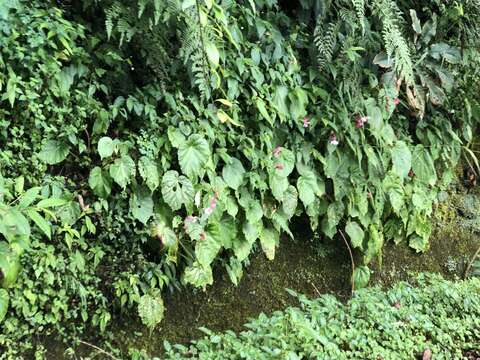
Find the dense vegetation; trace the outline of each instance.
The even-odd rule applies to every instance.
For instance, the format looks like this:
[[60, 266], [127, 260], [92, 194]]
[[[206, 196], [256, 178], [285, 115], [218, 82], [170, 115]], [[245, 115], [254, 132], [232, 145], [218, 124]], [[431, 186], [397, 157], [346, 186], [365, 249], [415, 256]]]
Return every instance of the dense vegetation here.
[[207, 359], [312, 359], [320, 358], [351, 359], [408, 359], [423, 358], [446, 359], [464, 359], [471, 353], [474, 357], [480, 341], [480, 325], [477, 320], [480, 315], [480, 281], [476, 279], [460, 282], [447, 281], [437, 276], [421, 275], [414, 284], [402, 282], [385, 292], [377, 288], [361, 289], [345, 306], [329, 294], [314, 300], [299, 296], [301, 307], [276, 312], [270, 317], [263, 315], [245, 325], [249, 329], [238, 334], [231, 332], [217, 334], [204, 329], [208, 336], [187, 347], [167, 345], [167, 359], [186, 359], [190, 358]]
[[351, 284], [358, 288], [369, 282], [369, 262], [380, 258], [384, 241], [407, 242], [415, 251], [426, 251], [432, 228], [429, 219], [438, 194], [454, 177], [454, 169], [463, 153], [470, 171], [478, 175], [480, 167], [471, 146], [480, 115], [479, 67], [480, 1], [431, 0], [427, 1], [362, 0], [279, 2], [272, 0], [229, 1], [197, 0], [99, 0], [73, 1], [5, 0], [0, 2], [0, 313], [0, 357], [8, 358], [35, 351], [40, 355], [43, 348], [32, 337], [54, 335], [68, 341], [91, 326], [104, 333], [113, 315], [135, 309], [145, 324], [152, 328], [163, 318], [162, 292], [188, 285], [204, 288], [213, 282], [212, 267], [224, 268], [235, 285], [240, 281], [250, 253], [259, 246], [271, 260], [283, 233], [292, 237], [290, 222], [309, 222], [314, 235], [344, 241], [364, 258], [356, 265]]

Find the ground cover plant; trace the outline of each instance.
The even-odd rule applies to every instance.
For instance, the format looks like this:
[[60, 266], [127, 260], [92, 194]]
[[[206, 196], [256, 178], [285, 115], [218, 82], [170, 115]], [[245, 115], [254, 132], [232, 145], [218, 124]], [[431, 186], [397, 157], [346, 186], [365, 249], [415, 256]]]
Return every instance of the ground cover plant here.
[[464, 359], [469, 354], [478, 354], [480, 304], [479, 300], [480, 284], [477, 278], [458, 282], [447, 281], [440, 277], [422, 274], [412, 283], [400, 282], [386, 292], [374, 287], [360, 290], [344, 305], [329, 294], [314, 300], [299, 295], [300, 307], [276, 312], [270, 317], [263, 314], [245, 325], [246, 330], [238, 334], [233, 332], [215, 333], [205, 329], [206, 336], [189, 346], [166, 344], [168, 359], [314, 359], [318, 358], [357, 359], [413, 359], [417, 358]]
[[351, 279], [356, 289], [368, 283], [370, 261], [380, 260], [384, 241], [407, 242], [416, 252], [427, 250], [431, 229], [430, 216], [438, 194], [455, 177], [454, 169], [463, 153], [471, 173], [477, 177], [480, 169], [472, 143], [480, 115], [479, 90], [479, 0], [451, 1], [303, 1], [291, 4], [269, 0], [231, 1], [195, 0], [140, 0], [39, 1], [5, 0], [0, 5], [0, 276], [0, 356], [11, 357], [44, 350], [32, 337], [54, 335], [67, 341], [91, 326], [104, 333], [113, 315], [135, 311], [152, 330], [164, 315], [162, 293], [187, 285], [204, 288], [213, 282], [212, 267], [223, 268], [237, 285], [250, 253], [259, 247], [271, 260], [283, 233], [292, 237], [290, 222], [307, 220], [317, 236], [343, 242], [362, 256]]

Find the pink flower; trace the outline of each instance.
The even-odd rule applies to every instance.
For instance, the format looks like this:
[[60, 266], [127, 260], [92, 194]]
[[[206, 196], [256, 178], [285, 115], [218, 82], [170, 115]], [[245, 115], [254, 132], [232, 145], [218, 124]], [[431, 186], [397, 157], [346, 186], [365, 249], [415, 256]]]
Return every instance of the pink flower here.
[[280, 156], [282, 149], [280, 146], [277, 146], [273, 151], [273, 155], [276, 159], [277, 158]]
[[329, 140], [330, 144], [336, 146], [339, 144], [339, 140], [338, 142], [335, 132], [331, 132]]
[[187, 223], [191, 222], [194, 223], [199, 219], [195, 216], [188, 216], [185, 218], [185, 222]]
[[364, 116], [360, 117], [357, 117], [355, 121], [355, 127], [357, 128], [361, 128], [365, 125], [364, 124], [368, 122], [368, 116]]
[[304, 117], [303, 122], [303, 127], [306, 128], [310, 125], [310, 122], [308, 117]]
[[206, 236], [206, 235], [203, 231], [200, 235], [200, 240], [203, 240], [201, 241], [205, 240]]
[[210, 215], [213, 213], [213, 209], [210, 207], [206, 208], [205, 207], [204, 213], [205, 211], [205, 214], [209, 216]]
[[276, 164], [275, 167], [276, 169], [281, 171], [282, 170], [284, 169], [284, 165], [282, 164]]
[[395, 98], [394, 101], [394, 105], [396, 106], [400, 104], [400, 99], [399, 98]]

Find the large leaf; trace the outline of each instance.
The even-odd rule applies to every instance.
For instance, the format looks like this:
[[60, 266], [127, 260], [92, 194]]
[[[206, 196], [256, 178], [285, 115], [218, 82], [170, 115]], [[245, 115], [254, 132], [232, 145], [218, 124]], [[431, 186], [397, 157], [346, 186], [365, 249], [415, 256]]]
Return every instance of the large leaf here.
[[144, 224], [146, 224], [153, 214], [153, 206], [154, 208], [153, 200], [147, 189], [143, 188], [138, 188], [131, 197], [130, 202], [130, 210], [134, 218], [138, 220]]
[[159, 292], [152, 295], [148, 294], [142, 296], [139, 301], [138, 306], [138, 313], [141, 319], [143, 324], [151, 329], [151, 330], [162, 321], [164, 317], [165, 307], [162, 299]]
[[215, 69], [219, 64], [219, 59], [220, 57], [219, 52], [216, 46], [213, 42], [207, 42], [205, 45], [205, 50], [209, 61]]
[[279, 176], [276, 174], [271, 174], [269, 178], [269, 183], [272, 194], [278, 201], [282, 201], [284, 197], [284, 195], [288, 188], [289, 184], [288, 179], [287, 177]]
[[170, 170], [165, 173], [162, 179], [161, 190], [164, 200], [174, 211], [180, 209], [183, 204], [187, 206], [192, 203], [195, 195], [195, 191], [191, 182], [187, 177], [178, 174], [178, 172], [174, 170]]
[[224, 166], [222, 173], [223, 178], [226, 184], [233, 189], [237, 190], [242, 183], [244, 178], [245, 170], [241, 162], [237, 159], [232, 157], [230, 163]]
[[210, 155], [209, 147], [207, 141], [198, 134], [195, 134], [190, 136], [188, 140], [179, 145], [178, 154], [179, 163], [182, 171], [187, 177], [192, 178], [203, 174], [203, 168], [209, 159]]
[[205, 267], [209, 266], [213, 261], [222, 247], [222, 237], [226, 235], [221, 233], [219, 224], [214, 224], [209, 226], [205, 233], [204, 239], [197, 241], [195, 248], [195, 253], [197, 260], [201, 265]]
[[123, 188], [125, 188], [129, 184], [131, 180], [135, 175], [136, 171], [135, 168], [135, 164], [131, 157], [127, 155], [124, 155], [120, 158], [115, 160], [115, 162], [110, 166], [109, 171], [110, 175], [115, 182]]
[[59, 163], [63, 161], [68, 156], [69, 152], [69, 147], [65, 143], [55, 140], [50, 140], [45, 143], [41, 151], [38, 156], [41, 160], [51, 165]]
[[364, 232], [360, 225], [356, 222], [352, 221], [349, 221], [346, 226], [345, 229], [346, 232], [350, 238], [352, 246], [356, 248], [362, 248], [363, 241], [364, 237]]
[[20, 263], [20, 255], [10, 249], [10, 247], [4, 242], [0, 242], [0, 288], [7, 288], [14, 284], [17, 278], [20, 271], [21, 264]]
[[27, 209], [26, 212], [28, 216], [38, 227], [50, 240], [51, 238], [51, 224], [40, 215], [36, 210], [32, 209]]
[[7, 312], [9, 304], [9, 296], [8, 292], [4, 289], [0, 289], [0, 324], [1, 324]]
[[279, 155], [274, 156], [274, 172], [276, 176], [281, 177], [287, 177], [293, 170], [295, 163], [295, 156], [292, 151], [285, 148], [279, 148], [277, 154]]
[[146, 156], [142, 156], [139, 161], [139, 172], [145, 183], [152, 192], [156, 190], [160, 184], [160, 179], [159, 170], [157, 165], [155, 161]]
[[428, 150], [421, 145], [417, 145], [414, 150], [412, 161], [412, 169], [414, 173], [416, 178], [421, 181], [432, 186], [435, 185], [437, 178], [436, 172], [433, 160]]
[[392, 158], [393, 168], [394, 173], [398, 175], [402, 179], [407, 177], [410, 171], [412, 164], [412, 155], [408, 146], [405, 142], [401, 141], [397, 141], [394, 147], [391, 151]]
[[213, 284], [213, 279], [212, 270], [210, 266], [203, 266], [197, 262], [194, 262], [193, 264], [185, 269], [184, 278], [184, 282], [191, 284], [196, 287], [201, 287], [205, 289], [206, 285], [210, 285]]
[[301, 176], [297, 179], [297, 188], [300, 199], [306, 207], [313, 203], [315, 200], [315, 196], [322, 196], [324, 192], [324, 188], [320, 188], [316, 177], [314, 171], [303, 171]]
[[278, 244], [279, 240], [279, 234], [275, 229], [271, 228], [264, 228], [261, 233], [260, 236], [260, 241], [262, 249], [269, 260], [273, 260], [275, 256], [275, 249]]
[[370, 279], [370, 271], [368, 267], [366, 266], [361, 266], [356, 268], [355, 269], [352, 280], [355, 289], [359, 289], [363, 288], [367, 286]]
[[109, 137], [103, 137], [99, 140], [98, 145], [98, 150], [99, 154], [102, 159], [105, 158], [112, 156], [114, 149], [114, 145], [113, 140]]
[[294, 215], [297, 207], [298, 201], [298, 194], [297, 190], [293, 185], [289, 185], [287, 189], [284, 194], [284, 196], [282, 202], [282, 207], [283, 211], [289, 220], [293, 215]]
[[97, 166], [92, 169], [90, 173], [89, 180], [89, 187], [93, 190], [94, 194], [100, 197], [105, 198], [110, 194], [112, 184], [111, 179], [107, 172], [102, 170], [101, 168]]

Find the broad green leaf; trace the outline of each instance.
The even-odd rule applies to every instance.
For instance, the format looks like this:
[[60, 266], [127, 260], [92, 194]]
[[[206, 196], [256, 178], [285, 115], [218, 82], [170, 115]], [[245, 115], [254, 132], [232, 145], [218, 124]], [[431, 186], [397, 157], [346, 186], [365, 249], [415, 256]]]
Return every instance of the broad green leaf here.
[[222, 237], [226, 235], [222, 233], [218, 224], [210, 224], [208, 228], [205, 232], [205, 238], [202, 240], [198, 240], [195, 246], [195, 253], [197, 260], [202, 266], [206, 267], [210, 265], [216, 257], [218, 253], [222, 247]]
[[237, 159], [232, 157], [230, 163], [224, 166], [222, 173], [223, 178], [226, 184], [232, 189], [237, 190], [242, 183], [244, 178], [245, 170], [241, 162]]
[[284, 195], [288, 188], [289, 184], [288, 179], [287, 177], [279, 176], [275, 174], [271, 174], [269, 178], [269, 183], [272, 194], [278, 201], [282, 201]]
[[147, 189], [138, 188], [132, 195], [130, 199], [130, 210], [134, 218], [138, 220], [144, 224], [146, 224], [148, 220], [152, 217], [153, 213], [153, 206], [154, 208], [153, 200]]
[[22, 213], [16, 209], [7, 207], [7, 210], [4, 214], [0, 213], [0, 231], [8, 241], [12, 241], [18, 236], [30, 237], [30, 226], [28, 221]]
[[279, 242], [279, 234], [275, 229], [271, 228], [264, 228], [261, 233], [260, 236], [260, 241], [262, 249], [269, 260], [273, 260], [275, 256], [275, 249]]
[[15, 283], [21, 268], [20, 259], [20, 255], [12, 251], [9, 247], [5, 242], [0, 242], [0, 272], [3, 276], [0, 276], [0, 288], [7, 288]]
[[262, 218], [264, 214], [263, 213], [262, 207], [259, 201], [257, 200], [251, 199], [248, 203], [246, 209], [245, 207], [245, 212], [246, 218], [249, 223], [254, 224], [260, 221]]
[[412, 169], [417, 179], [424, 183], [434, 186], [437, 180], [436, 170], [434, 164], [433, 160], [428, 150], [421, 145], [417, 145], [414, 150], [412, 160]]
[[229, 263], [226, 265], [226, 269], [232, 283], [236, 286], [237, 286], [243, 275], [243, 268], [241, 263], [237, 258], [231, 257]]
[[196, 4], [196, 0], [183, 0], [182, 3], [182, 10], [185, 10], [189, 8], [190, 7], [194, 6]]
[[48, 140], [43, 146], [41, 152], [37, 155], [41, 160], [51, 165], [59, 163], [65, 160], [69, 153], [69, 147], [64, 143], [59, 141], [53, 140]]
[[46, 208], [57, 207], [62, 206], [68, 203], [68, 200], [63, 199], [59, 198], [48, 198], [38, 202], [36, 205], [39, 208]]
[[353, 275], [353, 283], [355, 290], [363, 288], [367, 286], [370, 279], [370, 271], [368, 267], [366, 266], [362, 266], [355, 268]]
[[89, 180], [89, 187], [93, 190], [94, 194], [100, 197], [105, 198], [110, 194], [112, 184], [111, 179], [107, 172], [102, 170], [101, 168], [97, 166], [92, 169], [90, 173]]
[[112, 156], [114, 149], [114, 145], [113, 140], [109, 137], [103, 137], [99, 140], [98, 145], [98, 150], [99, 154], [102, 159]]
[[195, 195], [195, 191], [191, 182], [188, 178], [182, 175], [179, 175], [177, 171], [171, 170], [165, 173], [162, 179], [161, 190], [164, 200], [174, 211], [180, 209], [183, 204], [187, 206], [192, 203]]
[[399, 177], [403, 179], [407, 177], [411, 168], [412, 164], [412, 155], [408, 146], [405, 142], [401, 141], [397, 141], [394, 147], [391, 151], [392, 160], [394, 173], [398, 175]]
[[202, 175], [204, 169], [203, 168], [209, 159], [210, 155], [209, 145], [206, 140], [197, 134], [189, 136], [188, 140], [179, 145], [178, 154], [179, 163], [182, 171], [187, 177], [192, 178]]
[[380, 254], [384, 242], [383, 233], [381, 233], [375, 225], [370, 225], [368, 233], [368, 238], [367, 249], [365, 255], [365, 263], [367, 264], [376, 256]]
[[9, 296], [8, 292], [4, 289], [0, 289], [0, 325], [3, 321], [3, 320], [5, 317], [6, 316], [9, 305]]
[[256, 106], [263, 118], [267, 120], [270, 125], [273, 125], [273, 120], [271, 116], [269, 114], [267, 110], [265, 102], [260, 98], [256, 98], [255, 102], [256, 104]]
[[194, 262], [193, 264], [185, 269], [184, 278], [184, 282], [191, 284], [196, 287], [200, 287], [204, 289], [208, 285], [213, 284], [213, 279], [212, 270], [210, 266], [205, 267], [198, 263], [199, 262]]
[[291, 150], [284, 148], [280, 148], [279, 151], [278, 156], [274, 156], [274, 172], [276, 176], [281, 177], [286, 177], [290, 175], [293, 170], [295, 163], [295, 156]]
[[140, 318], [145, 326], [152, 330], [162, 321], [164, 317], [165, 307], [159, 291], [154, 294], [150, 295], [150, 294], [143, 295], [140, 299], [138, 305], [138, 313]]
[[174, 246], [178, 243], [178, 240], [176, 235], [174, 231], [162, 221], [158, 221], [160, 222], [155, 223], [152, 228], [152, 236], [160, 240], [163, 245], [167, 248], [170, 248]]
[[289, 220], [293, 215], [294, 215], [298, 204], [298, 194], [297, 190], [293, 185], [289, 185], [287, 189], [284, 194], [284, 196], [282, 200], [282, 207], [283, 211]]
[[109, 173], [113, 180], [124, 189], [125, 189], [135, 175], [136, 171], [134, 162], [131, 157], [127, 155], [123, 155], [120, 159], [116, 159], [114, 163], [110, 165], [109, 169]]
[[155, 161], [146, 156], [142, 156], [140, 159], [138, 164], [139, 172], [145, 183], [150, 190], [152, 192], [156, 190], [160, 184], [160, 179], [159, 170], [157, 165]]
[[207, 42], [205, 45], [205, 50], [209, 61], [213, 66], [215, 68], [219, 66], [219, 61], [220, 55], [218, 50], [216, 46], [213, 42]]
[[38, 212], [33, 209], [27, 209], [26, 212], [28, 216], [38, 227], [50, 240], [51, 238], [51, 224], [44, 219]]
[[19, 199], [18, 207], [21, 209], [24, 209], [31, 205], [38, 197], [41, 189], [41, 187], [33, 187], [28, 190], [24, 193], [23, 193]]
[[364, 236], [364, 232], [360, 225], [356, 222], [352, 221], [348, 221], [346, 226], [345, 229], [346, 232], [350, 238], [352, 246], [355, 248], [362, 248]]
[[297, 183], [297, 188], [300, 199], [306, 207], [313, 203], [315, 200], [315, 196], [322, 196], [324, 193], [324, 187], [320, 188], [314, 172], [312, 171], [304, 171], [302, 175], [298, 178]]

